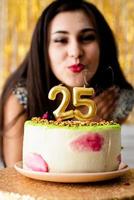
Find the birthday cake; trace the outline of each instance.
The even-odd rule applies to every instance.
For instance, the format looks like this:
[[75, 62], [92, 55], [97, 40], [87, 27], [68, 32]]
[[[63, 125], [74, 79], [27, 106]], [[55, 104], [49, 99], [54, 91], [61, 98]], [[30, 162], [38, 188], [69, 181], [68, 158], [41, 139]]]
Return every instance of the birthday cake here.
[[50, 120], [39, 118], [33, 118], [30, 120], [25, 122], [24, 129], [23, 157], [23, 168], [28, 170], [44, 172], [71, 173], [101, 172], [116, 170], [118, 169], [120, 163], [121, 143], [121, 129], [120, 125], [112, 121], [111, 122], [103, 121], [99, 122], [79, 121], [73, 121], [69, 120], [63, 121]]

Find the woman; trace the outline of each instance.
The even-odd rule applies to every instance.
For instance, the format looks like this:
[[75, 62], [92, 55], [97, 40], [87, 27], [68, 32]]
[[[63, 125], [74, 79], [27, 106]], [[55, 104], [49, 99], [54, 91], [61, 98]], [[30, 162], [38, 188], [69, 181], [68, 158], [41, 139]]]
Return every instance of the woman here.
[[[4, 87], [1, 99], [0, 124], [0, 127], [3, 134], [3, 153], [4, 161], [6, 166], [13, 166], [14, 163], [22, 159], [23, 128], [25, 120], [35, 116], [42, 116], [47, 110], [50, 114], [57, 107], [58, 103], [48, 101], [48, 92], [52, 87], [61, 83], [65, 84], [70, 90], [75, 86], [83, 86], [85, 83], [87, 87], [92, 87], [95, 89], [96, 93], [93, 98], [97, 105], [97, 116], [95, 120], [105, 119], [109, 120], [113, 119], [119, 122], [123, 122], [126, 118], [131, 110], [134, 103], [134, 92], [132, 87], [125, 79], [119, 65], [116, 44], [111, 30], [109, 26], [102, 15], [95, 6], [84, 1], [59, 0], [51, 3], [43, 12], [38, 21], [33, 34], [30, 50], [23, 62], [14, 74], [9, 78]], [[121, 102], [121, 96], [127, 97]], [[86, 108], [81, 108], [84, 113]]]

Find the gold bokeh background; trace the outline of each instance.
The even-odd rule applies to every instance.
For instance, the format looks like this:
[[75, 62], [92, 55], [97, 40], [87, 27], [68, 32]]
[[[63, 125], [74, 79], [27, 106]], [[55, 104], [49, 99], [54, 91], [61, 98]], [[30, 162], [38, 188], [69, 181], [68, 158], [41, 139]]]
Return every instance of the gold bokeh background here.
[[[16, 69], [18, 65], [23, 59], [29, 47], [33, 30], [36, 22], [42, 11], [51, 1], [49, 0], [0, 0], [0, 92], [7, 77]], [[134, 4], [133, 0], [91, 0], [99, 9], [104, 15], [106, 19], [109, 23], [115, 35], [117, 42], [119, 50], [119, 58], [122, 69], [129, 82], [134, 86], [134, 54], [133, 56], [134, 48]], [[130, 115], [128, 121], [132, 123], [134, 122], [134, 110]]]

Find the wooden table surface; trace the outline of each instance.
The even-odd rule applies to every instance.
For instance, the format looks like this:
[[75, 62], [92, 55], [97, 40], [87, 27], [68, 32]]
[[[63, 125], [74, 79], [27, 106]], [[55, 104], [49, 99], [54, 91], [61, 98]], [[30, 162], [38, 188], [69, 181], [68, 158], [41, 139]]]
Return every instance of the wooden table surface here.
[[134, 169], [132, 169], [122, 176], [112, 180], [100, 182], [92, 183], [71, 184], [59, 183], [41, 181], [28, 178], [20, 174], [13, 168], [6, 168], [2, 170], [0, 170], [0, 200], [76, 200], [108, 200], [115, 199], [134, 199]]

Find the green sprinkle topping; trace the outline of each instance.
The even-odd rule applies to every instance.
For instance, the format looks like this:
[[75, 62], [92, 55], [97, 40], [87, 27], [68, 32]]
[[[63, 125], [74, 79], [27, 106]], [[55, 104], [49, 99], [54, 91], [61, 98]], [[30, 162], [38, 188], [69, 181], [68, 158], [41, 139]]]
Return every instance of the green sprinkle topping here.
[[81, 128], [86, 126], [87, 127], [102, 127], [106, 126], [106, 127], [110, 126], [111, 128], [111, 126], [117, 128], [115, 127], [119, 128], [120, 126], [119, 124], [113, 121], [107, 121], [103, 120], [98, 122], [92, 121], [78, 121], [70, 120], [62, 121], [61, 119], [57, 120], [51, 120], [43, 119], [39, 117], [35, 117], [33, 118], [29, 121], [28, 121], [25, 123], [36, 125], [43, 125], [53, 127], [51, 126], [62, 127], [75, 127], [73, 128], [81, 127]]

